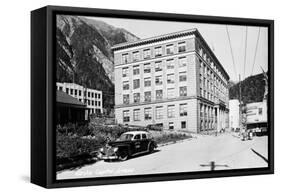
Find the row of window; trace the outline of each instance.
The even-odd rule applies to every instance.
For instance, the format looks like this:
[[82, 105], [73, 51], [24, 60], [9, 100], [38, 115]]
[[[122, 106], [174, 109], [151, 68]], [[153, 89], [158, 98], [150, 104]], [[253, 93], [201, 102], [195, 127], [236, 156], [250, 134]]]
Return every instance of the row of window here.
[[175, 44], [169, 44], [165, 46], [165, 50], [164, 47], [162, 46], [157, 46], [152, 49], [148, 48], [141, 51], [135, 51], [131, 53], [126, 53], [122, 54], [122, 64], [131, 63], [129, 62], [134, 62], [142, 60], [149, 59], [153, 57], [153, 50], [154, 52], [154, 58], [164, 56], [164, 51], [163, 53], [164, 49], [166, 54], [167, 55], [171, 55], [177, 53], [181, 53], [186, 52], [186, 43], [184, 40], [183, 42], [179, 42], [176, 49]]
[[[82, 90], [78, 89], [67, 88], [66, 87], [65, 92], [70, 95], [78, 96], [82, 97]], [[84, 96], [86, 96], [86, 95], [90, 98], [94, 98], [99, 99], [101, 98], [101, 94], [99, 93], [92, 92], [88, 91], [89, 92], [84, 91]], [[57, 86], [57, 90], [62, 91], [63, 91], [63, 87], [61, 86]]]
[[204, 118], [202, 117], [207, 118], [207, 117], [210, 118], [215, 118], [216, 113], [215, 112], [215, 108], [212, 107], [207, 105], [201, 104], [200, 105], [200, 117]]
[[[144, 73], [151, 73], [152, 66], [153, 68], [154, 66], [154, 71], [157, 72], [162, 71], [163, 69], [163, 61], [156, 61], [153, 66], [151, 63], [147, 63], [143, 64], [143, 69]], [[170, 59], [166, 60], [166, 68], [169, 69], [174, 69], [176, 64], [175, 63], [175, 59]], [[179, 67], [183, 67], [187, 66], [187, 58], [185, 57], [180, 57], [178, 58], [179, 62]], [[134, 65], [133, 68], [133, 75], [139, 75], [140, 73], [140, 65]], [[122, 69], [122, 76], [124, 77], [128, 77], [129, 75], [129, 67], [125, 67], [123, 68]]]
[[[148, 108], [144, 108], [144, 116], [142, 120], [141, 115], [141, 109], [134, 109], [133, 112], [133, 121], [150, 120], [152, 120], [152, 108], [150, 107]], [[164, 106], [156, 106], [155, 109], [155, 119], [157, 120], [164, 119]], [[174, 118], [176, 117], [175, 110], [175, 105], [168, 105], [167, 108], [167, 118]], [[184, 104], [180, 104], [179, 107], [179, 115], [180, 117], [185, 116], [187, 116], [187, 105], [186, 103]], [[123, 122], [130, 122], [130, 110], [124, 110], [123, 113]]]
[[[87, 105], [92, 106], [101, 106], [101, 102], [99, 101], [89, 100], [85, 100], [87, 101]], [[83, 102], [83, 100], [81, 99], [78, 100], [81, 102]]]
[[[187, 81], [187, 75], [186, 71], [184, 72], [180, 72], [178, 77], [179, 81], [179, 82], [183, 82]], [[168, 74], [167, 77], [167, 84], [174, 84], [175, 82], [175, 74]], [[163, 83], [163, 76], [161, 75], [157, 75], [159, 76], [155, 76], [155, 85], [162, 85]], [[150, 87], [152, 82], [151, 79], [151, 77], [146, 77], [148, 78], [144, 78], [144, 87]], [[133, 89], [137, 89], [140, 88], [140, 79], [134, 79], [133, 82]], [[130, 88], [130, 86], [129, 81], [123, 81], [123, 90], [129, 90]]]
[[[223, 81], [225, 84], [227, 81], [223, 76], [223, 75], [220, 70], [216, 66], [207, 52], [206, 51], [205, 52], [203, 48], [199, 46], [198, 51], [199, 49], [199, 54], [210, 66], [212, 68], [214, 72], [216, 72]], [[207, 67], [204, 63], [204, 70], [206, 70], [207, 70]], [[208, 69], [208, 73], [210, 69], [208, 67]], [[204, 71], [206, 72], [207, 72], [207, 71]]]
[[[172, 99], [176, 97], [175, 88], [168, 88], [167, 91], [167, 99]], [[181, 86], [183, 87], [179, 87], [179, 97], [186, 97], [187, 95], [187, 86]], [[152, 93], [151, 91], [147, 91], [145, 92], [144, 93], [144, 102], [151, 102], [152, 100]], [[162, 100], [163, 98], [163, 90], [161, 89], [155, 91], [155, 99], [158, 100]], [[134, 93], [133, 96], [133, 103], [140, 103], [141, 99], [140, 93]], [[130, 104], [130, 94], [124, 94], [123, 97], [123, 104]]]

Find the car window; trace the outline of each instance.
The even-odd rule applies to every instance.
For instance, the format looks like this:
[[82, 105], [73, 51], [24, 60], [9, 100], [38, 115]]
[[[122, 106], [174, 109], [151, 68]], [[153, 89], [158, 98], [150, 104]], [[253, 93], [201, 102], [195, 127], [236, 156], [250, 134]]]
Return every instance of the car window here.
[[142, 134], [142, 139], [146, 139], [147, 138], [146, 134]]
[[141, 136], [139, 135], [141, 134], [136, 134], [138, 135], [135, 135], [134, 139], [137, 140], [139, 140]]

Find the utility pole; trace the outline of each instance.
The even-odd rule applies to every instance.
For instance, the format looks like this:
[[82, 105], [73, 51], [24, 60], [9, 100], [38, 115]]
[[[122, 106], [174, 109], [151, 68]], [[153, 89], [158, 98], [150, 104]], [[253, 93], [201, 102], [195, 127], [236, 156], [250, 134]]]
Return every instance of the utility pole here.
[[239, 73], [239, 126], [241, 131], [242, 127], [242, 120], [241, 107], [242, 109], [241, 104], [242, 104], [241, 101], [241, 77]]

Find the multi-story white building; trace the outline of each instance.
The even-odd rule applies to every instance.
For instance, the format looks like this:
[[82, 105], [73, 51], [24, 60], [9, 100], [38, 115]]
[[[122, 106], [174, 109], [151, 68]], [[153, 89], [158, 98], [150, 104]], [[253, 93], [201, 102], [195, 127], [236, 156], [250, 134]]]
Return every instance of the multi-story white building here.
[[246, 122], [248, 125], [250, 124], [267, 123], [267, 101], [265, 100], [261, 102], [257, 102], [251, 103], [246, 104], [246, 111], [247, 109], [246, 116]]
[[56, 82], [57, 90], [62, 91], [73, 97], [77, 99], [81, 102], [87, 105], [87, 109], [89, 110], [89, 114], [97, 113], [101, 113], [103, 112], [102, 97], [102, 91], [92, 89], [88, 88], [84, 88], [83, 86], [73, 83], [62, 83]]
[[229, 76], [196, 28], [191, 30], [183, 31], [117, 45], [113, 46], [115, 70], [115, 112], [117, 123], [138, 125], [145, 126], [149, 124], [155, 124], [160, 125], [167, 129], [184, 130], [194, 132], [199, 132], [212, 129], [218, 130], [228, 127], [228, 86]]
[[229, 120], [230, 128], [235, 129], [240, 128], [239, 123], [240, 125], [239, 118], [240, 120], [239, 105], [239, 100], [237, 99], [232, 99], [234, 100], [229, 100]]

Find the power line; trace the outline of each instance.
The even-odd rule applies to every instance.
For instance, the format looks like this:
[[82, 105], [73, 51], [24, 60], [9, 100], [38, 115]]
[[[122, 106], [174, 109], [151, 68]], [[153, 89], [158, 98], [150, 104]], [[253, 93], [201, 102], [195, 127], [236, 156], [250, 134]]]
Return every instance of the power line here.
[[237, 76], [236, 67], [234, 57], [233, 51], [232, 47], [229, 33], [228, 27], [226, 24], [226, 30], [227, 34], [230, 47], [232, 59], [234, 72], [235, 74], [235, 76]]
[[258, 46], [260, 35], [260, 28], [261, 30], [260, 26], [259, 29], [256, 43], [255, 51], [254, 58], [252, 66], [251, 75], [252, 76], [255, 63], [256, 59], [256, 57]]

